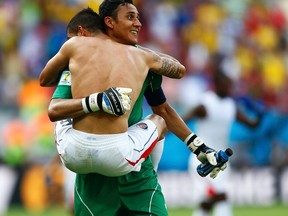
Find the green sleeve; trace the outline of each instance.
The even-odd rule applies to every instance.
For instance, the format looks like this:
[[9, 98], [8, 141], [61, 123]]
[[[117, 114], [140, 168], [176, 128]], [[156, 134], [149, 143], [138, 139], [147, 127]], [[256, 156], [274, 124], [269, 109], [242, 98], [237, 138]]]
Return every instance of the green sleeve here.
[[70, 71], [66, 70], [62, 72], [62, 74], [56, 89], [55, 90], [53, 94], [52, 99], [62, 98], [63, 99], [68, 99], [72, 98], [71, 85], [71, 75]]
[[153, 72], [152, 70], [150, 73], [149, 71], [150, 77], [151, 75], [151, 80], [150, 87], [152, 91], [159, 90], [157, 89], [161, 88], [163, 76]]

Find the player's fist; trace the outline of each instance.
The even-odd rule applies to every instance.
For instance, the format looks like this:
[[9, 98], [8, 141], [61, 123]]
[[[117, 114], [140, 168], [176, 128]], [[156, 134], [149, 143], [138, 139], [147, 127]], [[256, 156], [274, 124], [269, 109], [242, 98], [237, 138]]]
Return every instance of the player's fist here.
[[209, 147], [204, 144], [202, 144], [198, 149], [198, 153], [196, 153], [198, 159], [201, 163], [205, 163], [203, 162], [207, 161], [212, 165], [216, 165], [217, 163], [216, 154], [217, 152], [213, 149]]
[[208, 160], [211, 165], [215, 165], [217, 164], [216, 157], [215, 158], [216, 151], [213, 149], [205, 145], [201, 138], [196, 135], [197, 134], [191, 133], [184, 141], [191, 152], [193, 152], [197, 157], [200, 162], [203, 163], [203, 162]]
[[216, 178], [219, 172], [225, 170], [227, 166], [227, 163], [229, 159], [233, 154], [233, 151], [229, 148], [228, 148], [224, 151], [220, 150], [219, 152], [215, 153], [214, 154], [217, 163], [216, 165], [212, 165], [208, 160], [208, 156], [207, 159], [207, 160], [203, 162], [199, 165], [197, 167], [197, 171], [200, 176], [204, 177], [210, 174], [210, 177], [214, 179], [215, 178]]

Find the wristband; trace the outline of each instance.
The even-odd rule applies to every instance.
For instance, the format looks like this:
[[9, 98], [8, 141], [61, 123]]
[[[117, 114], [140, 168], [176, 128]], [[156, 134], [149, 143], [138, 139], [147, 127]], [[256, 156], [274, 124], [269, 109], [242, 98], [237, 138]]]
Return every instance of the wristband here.
[[190, 150], [191, 151], [197, 155], [198, 155], [200, 151], [199, 147], [203, 145], [204, 143], [201, 139], [201, 138], [196, 135], [197, 134], [192, 133], [191, 134], [187, 136], [188, 137], [184, 140], [184, 144], [185, 142], [187, 146]]
[[95, 93], [83, 98], [82, 99], [82, 107], [84, 112], [87, 113], [95, 112], [99, 110], [103, 110], [102, 103], [103, 93]]
[[86, 99], [87, 97], [83, 98], [82, 99], [82, 107], [84, 112], [86, 113], [90, 113], [90, 112], [87, 107], [86, 103]]

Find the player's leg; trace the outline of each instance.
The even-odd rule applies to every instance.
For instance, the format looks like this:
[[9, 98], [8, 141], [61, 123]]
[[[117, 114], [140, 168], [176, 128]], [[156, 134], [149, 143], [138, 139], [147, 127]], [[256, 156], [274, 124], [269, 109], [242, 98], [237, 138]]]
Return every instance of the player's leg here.
[[[215, 190], [214, 192], [212, 188], [210, 192], [206, 198], [202, 200], [198, 207], [193, 214], [193, 216], [208, 216], [213, 211], [215, 214], [214, 208], [216, 203], [220, 202], [225, 200], [225, 194], [221, 193], [215, 193]], [[222, 216], [221, 213], [220, 215]]]
[[158, 142], [157, 143], [153, 149], [150, 154], [154, 168], [155, 171], [159, 170], [158, 169], [159, 162], [160, 162], [164, 147], [165, 136], [164, 138], [164, 136], [167, 130], [167, 127], [165, 122], [163, 118], [157, 115], [153, 115], [153, 114], [147, 117], [147, 119], [149, 119], [154, 122], [158, 130], [159, 138]]
[[54, 128], [54, 134], [56, 147], [61, 160], [63, 163], [61, 156], [62, 153], [64, 153], [64, 146], [62, 145], [63, 137], [64, 137], [66, 132], [72, 128], [72, 119], [65, 119], [67, 120], [57, 121]]
[[158, 132], [159, 140], [162, 139], [167, 131], [167, 126], [164, 119], [160, 116], [155, 114], [152, 114], [150, 115], [146, 118], [144, 119], [148, 119], [153, 122], [156, 126]]
[[74, 190], [76, 175], [77, 174], [69, 170], [64, 166], [62, 165], [64, 177], [64, 183], [63, 188], [64, 186], [64, 195], [65, 203], [67, 210], [72, 214], [70, 215], [74, 215]]
[[162, 216], [167, 216], [168, 214], [165, 201], [160, 184], [159, 185], [157, 174], [154, 170], [152, 162], [149, 156], [143, 163], [140, 172], [132, 172], [124, 176], [118, 177], [119, 192], [122, 205], [120, 210], [117, 215], [121, 216], [125, 215], [126, 216], [134, 215], [141, 216], [155, 215]]
[[[98, 173], [107, 176], [119, 176], [124, 175], [132, 171], [139, 171], [141, 167], [136, 166], [138, 161], [133, 164], [127, 163], [126, 156], [133, 155], [134, 148], [133, 143], [128, 135], [128, 132], [113, 134], [93, 134], [84, 132], [71, 128], [62, 133], [61, 140], [57, 135], [57, 146], [58, 152], [65, 167], [74, 172], [83, 174], [88, 173]], [[59, 124], [57, 121], [56, 127], [57, 129]], [[157, 137], [157, 133], [155, 133], [155, 140]]]
[[213, 215], [216, 216], [232, 216], [233, 214], [233, 210], [232, 206], [230, 202], [227, 198], [227, 196], [224, 197], [226, 198], [222, 200], [217, 202], [214, 207]]
[[[158, 140], [163, 138], [166, 131], [166, 125], [164, 119], [156, 114], [152, 114], [145, 119], [129, 127], [128, 132], [131, 146], [132, 150], [130, 153], [125, 156], [126, 160], [128, 161], [130, 165], [135, 166], [135, 169], [132, 171], [139, 171], [141, 168], [141, 164], [151, 153], [157, 144]], [[162, 152], [163, 148], [161, 145], [164, 142], [160, 142], [160, 153], [158, 156], [158, 164], [161, 157]]]
[[159, 140], [156, 144], [154, 148], [150, 154], [154, 168], [155, 172], [156, 171], [158, 170], [158, 166], [160, 162], [163, 152], [165, 139], [164, 137], [163, 139]]
[[210, 183], [206, 186], [206, 196], [202, 197], [201, 201], [199, 205], [196, 209], [193, 214], [193, 216], [206, 216], [213, 212], [213, 216], [232, 216], [233, 214], [232, 206], [228, 199], [227, 188], [229, 176], [228, 174], [230, 169], [228, 166], [226, 172], [224, 172], [219, 175], [216, 179], [206, 178], [201, 181], [206, 180]]
[[155, 114], [152, 114], [145, 118], [150, 120], [155, 124], [158, 131], [158, 141], [152, 150], [150, 154], [154, 168], [155, 171], [157, 171], [159, 163], [160, 162], [164, 147], [165, 135], [165, 134], [167, 131], [167, 127], [165, 121], [162, 117]]
[[216, 216], [232, 216], [233, 214], [233, 206], [229, 199], [228, 188], [229, 190], [228, 184], [229, 186], [229, 178], [231, 171], [231, 166], [228, 165], [225, 171], [225, 172], [220, 173], [218, 177], [211, 181], [213, 186], [214, 187], [216, 192], [214, 196], [213, 197], [214, 202], [213, 215]]
[[117, 212], [121, 205], [119, 196], [117, 178], [115, 177], [109, 177], [94, 173], [89, 174], [77, 174], [76, 179], [75, 186], [74, 207], [75, 215], [80, 216], [96, 215], [107, 216], [116, 216]]
[[200, 162], [198, 161], [197, 157], [193, 154], [191, 154], [189, 158], [189, 163], [188, 161], [189, 168], [189, 172], [191, 176], [191, 180], [193, 185], [193, 191], [192, 191], [196, 199], [196, 205], [191, 215], [194, 216], [210, 216], [210, 212], [212, 208], [212, 207], [205, 203], [206, 200], [208, 196], [207, 191], [208, 186], [209, 188], [209, 180], [210, 179], [201, 177], [197, 172], [196, 169]]
[[[129, 215], [145, 216], [152, 215], [167, 216], [168, 214], [165, 201], [160, 184], [159, 185], [157, 174], [155, 171], [150, 156], [141, 164], [141, 170], [138, 172], [132, 172], [124, 176], [118, 177], [118, 181], [120, 197], [123, 204], [120, 210], [119, 215], [124, 215], [131, 216]], [[128, 129], [129, 135], [133, 134], [131, 136], [137, 138], [143, 142], [137, 147], [146, 149], [145, 153], [151, 154], [151, 151], [149, 152], [153, 147], [153, 141], [151, 141], [155, 139], [155, 134], [157, 134], [156, 143], [159, 137], [162, 139], [166, 131], [166, 125], [164, 119], [158, 115], [152, 114], [142, 121]]]

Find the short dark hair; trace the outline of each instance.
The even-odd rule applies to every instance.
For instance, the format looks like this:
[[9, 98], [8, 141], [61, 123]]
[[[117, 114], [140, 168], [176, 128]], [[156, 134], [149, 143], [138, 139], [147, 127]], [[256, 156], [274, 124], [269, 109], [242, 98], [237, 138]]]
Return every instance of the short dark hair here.
[[133, 0], [105, 0], [100, 4], [99, 9], [99, 15], [103, 21], [106, 16], [112, 16], [110, 17], [116, 18], [116, 11], [119, 5], [126, 4], [126, 3], [133, 4]]
[[81, 26], [87, 30], [91, 32], [96, 32], [100, 30], [103, 31], [104, 28], [103, 23], [99, 15], [94, 11], [90, 8], [89, 7], [87, 8], [82, 10], [75, 15], [70, 21], [67, 26], [66, 31], [69, 32], [77, 34], [78, 30], [78, 26]]

